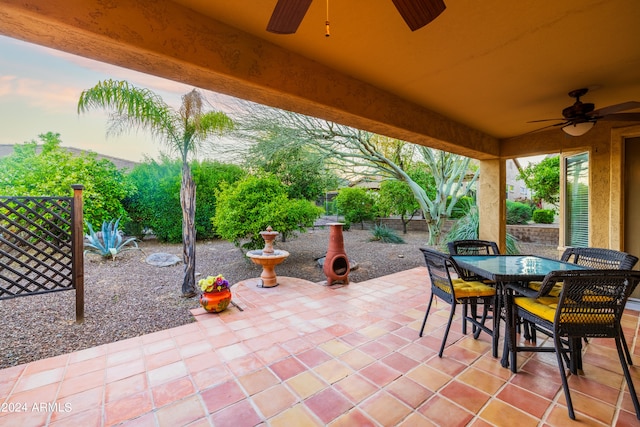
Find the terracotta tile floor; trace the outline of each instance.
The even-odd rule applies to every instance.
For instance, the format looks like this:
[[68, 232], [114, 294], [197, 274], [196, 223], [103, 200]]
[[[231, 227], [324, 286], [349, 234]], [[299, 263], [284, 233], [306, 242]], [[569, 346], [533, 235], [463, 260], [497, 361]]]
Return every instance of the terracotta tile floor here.
[[[554, 354], [519, 355], [520, 372], [514, 376], [490, 355], [489, 337], [483, 333], [478, 340], [462, 335], [459, 321], [453, 325], [443, 359], [436, 357], [449, 306], [439, 301], [429, 319], [423, 339], [417, 336], [428, 298], [426, 268], [418, 268], [369, 281], [331, 288], [297, 279], [280, 278], [280, 286], [270, 289], [256, 288], [256, 281], [241, 282], [233, 287], [234, 299], [245, 311], [232, 307], [218, 315], [195, 310], [196, 323], [11, 368], [0, 371], [0, 426], [110, 426], [119, 424], [141, 426], [362, 426], [487, 426], [564, 426], [576, 423], [568, 418]], [[570, 384], [579, 423], [591, 426], [638, 426], [614, 348], [609, 342], [591, 341], [584, 350], [584, 376], [570, 376]], [[638, 312], [627, 311], [623, 324], [630, 348], [639, 364]], [[640, 369], [631, 367], [636, 386], [640, 390]]]

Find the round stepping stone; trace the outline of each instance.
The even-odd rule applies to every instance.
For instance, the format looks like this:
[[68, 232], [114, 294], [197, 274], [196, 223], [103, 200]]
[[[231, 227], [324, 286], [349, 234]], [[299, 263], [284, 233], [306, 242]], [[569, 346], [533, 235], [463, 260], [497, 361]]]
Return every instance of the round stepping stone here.
[[161, 267], [171, 266], [179, 263], [182, 261], [176, 255], [164, 253], [156, 253], [149, 255], [146, 259], [146, 263], [154, 266]]

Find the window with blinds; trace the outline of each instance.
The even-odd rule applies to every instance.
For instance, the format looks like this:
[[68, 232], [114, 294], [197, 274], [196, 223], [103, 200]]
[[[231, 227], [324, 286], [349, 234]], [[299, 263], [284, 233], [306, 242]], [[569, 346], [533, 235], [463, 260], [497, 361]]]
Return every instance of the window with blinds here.
[[589, 189], [589, 176], [588, 153], [582, 153], [577, 155], [565, 158], [565, 186], [566, 190], [565, 205], [566, 218], [565, 231], [565, 245], [573, 247], [588, 247], [589, 213], [588, 209]]

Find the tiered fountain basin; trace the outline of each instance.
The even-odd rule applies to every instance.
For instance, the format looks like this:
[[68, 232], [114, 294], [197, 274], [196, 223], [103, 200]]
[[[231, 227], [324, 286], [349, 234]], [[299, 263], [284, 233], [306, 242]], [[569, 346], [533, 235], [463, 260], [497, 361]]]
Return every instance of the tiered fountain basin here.
[[260, 282], [258, 286], [266, 288], [274, 287], [278, 285], [274, 267], [281, 263], [289, 256], [289, 252], [282, 250], [277, 250], [273, 248], [273, 243], [276, 237], [279, 233], [275, 231], [269, 226], [265, 231], [259, 232], [265, 242], [265, 247], [261, 250], [254, 250], [248, 251], [246, 255], [256, 264], [262, 266], [263, 268], [260, 278]]
[[260, 283], [258, 286], [266, 288], [274, 287], [278, 285], [274, 267], [281, 263], [289, 256], [289, 252], [282, 250], [274, 250], [273, 253], [266, 253], [262, 250], [252, 250], [246, 254], [254, 263], [263, 267], [263, 268], [260, 278]]

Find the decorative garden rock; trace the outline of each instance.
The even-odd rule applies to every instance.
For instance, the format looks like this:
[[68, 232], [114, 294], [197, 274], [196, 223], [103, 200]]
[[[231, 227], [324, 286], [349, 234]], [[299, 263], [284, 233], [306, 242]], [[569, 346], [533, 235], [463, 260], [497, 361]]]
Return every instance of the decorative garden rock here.
[[146, 263], [154, 266], [161, 267], [165, 267], [174, 265], [180, 263], [181, 259], [175, 255], [171, 254], [163, 253], [156, 253], [149, 255], [146, 259]]

